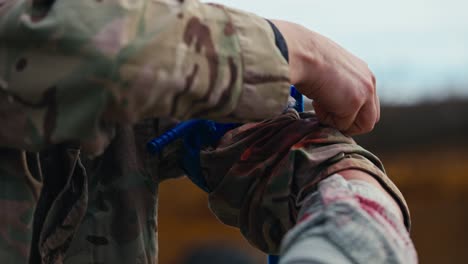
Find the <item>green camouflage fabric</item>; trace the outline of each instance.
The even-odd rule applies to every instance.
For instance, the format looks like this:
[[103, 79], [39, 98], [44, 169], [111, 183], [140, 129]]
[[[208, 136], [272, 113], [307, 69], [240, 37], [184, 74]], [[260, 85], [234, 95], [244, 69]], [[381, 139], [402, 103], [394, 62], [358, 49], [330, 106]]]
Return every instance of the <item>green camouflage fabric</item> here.
[[181, 171], [171, 162], [161, 163], [157, 157], [150, 157], [145, 148], [145, 143], [174, 122], [150, 119], [139, 122], [137, 125], [117, 126], [114, 139], [102, 155], [90, 158], [82, 153], [79, 146], [70, 142], [51, 146], [38, 153], [34, 153], [4, 148], [0, 149], [0, 168], [2, 185], [0, 204], [3, 214], [0, 224], [0, 261], [4, 263], [157, 263], [157, 192], [162, 173], [167, 177], [181, 176]]
[[59, 143], [71, 140], [80, 140], [87, 153], [100, 154], [112, 139], [116, 124], [128, 124], [152, 117], [170, 117], [183, 120], [195, 117], [239, 122], [265, 119], [281, 113], [287, 101], [289, 80], [288, 64], [276, 46], [274, 33], [267, 21], [260, 17], [218, 5], [207, 5], [194, 0], [103, 0], [87, 1], [65, 0], [0, 0], [0, 92], [2, 123], [0, 130], [0, 146], [37, 150], [46, 145]]
[[275, 45], [274, 34], [269, 24], [260, 17], [222, 6], [202, 4], [195, 0], [104, 0], [88, 1], [66, 0], [0, 0], [0, 196], [0, 263], [157, 263], [157, 187], [160, 180], [182, 175], [176, 164], [179, 157], [180, 141], [173, 144], [159, 157], [149, 157], [144, 148], [146, 142], [174, 124], [167, 116], [180, 120], [197, 117], [240, 122], [274, 118], [264, 122], [248, 124], [226, 135], [217, 149], [204, 150], [201, 157], [210, 190], [210, 204], [216, 215], [225, 223], [239, 227], [252, 244], [265, 251], [275, 253], [284, 232], [293, 225], [302, 197], [314, 189], [317, 182], [335, 172], [348, 168], [362, 169], [374, 175], [400, 203], [408, 220], [404, 199], [385, 176], [379, 160], [333, 129], [320, 126], [313, 116], [305, 116], [301, 120], [294, 111], [280, 115], [286, 105], [289, 91], [288, 65]]
[[[117, 129], [115, 138], [103, 154], [93, 159], [87, 158], [71, 143], [55, 146], [41, 152], [40, 159], [44, 180], [38, 207], [45, 210], [36, 211], [34, 222], [34, 235], [40, 230], [38, 239], [32, 239], [32, 244], [38, 247], [31, 250], [31, 263], [155, 263], [157, 258], [156, 223], [157, 189], [159, 180], [182, 174], [175, 166], [179, 156], [181, 145], [177, 142], [168, 148], [160, 158], [148, 157], [143, 144], [156, 134], [163, 130], [161, 122], [150, 119], [133, 126], [122, 126]], [[203, 169], [211, 192], [209, 196], [211, 209], [224, 223], [238, 227], [253, 245], [267, 253], [277, 253], [279, 244], [285, 232], [293, 226], [304, 197], [313, 191], [320, 180], [345, 169], [359, 169], [370, 173], [384, 186], [400, 205], [409, 228], [409, 213], [403, 198], [398, 190], [384, 174], [383, 168], [377, 158], [334, 129], [320, 125], [311, 113], [299, 115], [293, 110], [278, 117], [259, 123], [250, 123], [228, 133], [216, 148], [204, 150], [201, 157]], [[31, 170], [33, 161], [19, 163], [11, 161], [25, 157], [19, 152], [4, 153], [9, 166], [15, 166], [10, 174], [17, 177], [18, 181], [8, 180], [9, 185], [18, 184], [4, 193], [16, 197], [27, 197], [22, 209], [8, 214], [13, 220], [5, 224], [5, 234], [14, 234], [1, 250], [3, 259], [9, 263], [26, 263], [27, 259], [20, 260], [15, 252], [23, 246], [23, 254], [27, 254], [34, 203], [34, 188], [23, 174], [14, 172]], [[54, 198], [52, 205], [41, 201], [48, 197]], [[50, 188], [58, 181], [63, 182], [56, 187]], [[39, 213], [47, 211], [46, 218]], [[16, 194], [10, 193], [17, 190], [23, 191]], [[16, 235], [23, 231], [24, 237]], [[15, 239], [22, 239], [15, 244]]]
[[358, 145], [349, 137], [345, 136], [333, 128], [321, 125], [312, 112], [299, 114], [294, 110], [289, 110], [284, 115], [259, 123], [250, 123], [228, 132], [215, 149], [204, 150], [201, 155], [202, 169], [210, 190], [209, 199], [211, 209], [223, 223], [240, 228], [242, 233], [252, 245], [268, 253], [278, 254], [281, 240], [287, 231], [295, 225], [297, 215], [306, 196], [316, 190], [319, 182], [327, 177], [344, 170], [353, 169], [364, 171], [373, 176], [394, 198], [402, 210], [406, 226], [410, 228], [410, 217], [407, 205], [401, 193], [386, 175], [382, 164], [378, 158]]
[[26, 164], [23, 162], [25, 157], [21, 151], [14, 150], [0, 149], [0, 208], [1, 212], [0, 223], [0, 263], [27, 263], [30, 248], [30, 244], [32, 233], [32, 221], [37, 198], [36, 193], [36, 188], [31, 183], [38, 183], [32, 178], [28, 178], [32, 175], [27, 173]]
[[[155, 263], [157, 254], [156, 225], [157, 183], [161, 178], [179, 175], [172, 162], [150, 162], [142, 146], [163, 127], [156, 118], [172, 117], [181, 120], [197, 117], [240, 122], [264, 119], [281, 113], [287, 101], [289, 81], [288, 64], [277, 48], [271, 26], [261, 17], [218, 5], [207, 5], [194, 0], [100, 0], [92, 1], [58, 0], [0, 0], [0, 176], [2, 183], [1, 208], [4, 215], [0, 223], [0, 255], [2, 263], [72, 263]], [[163, 168], [164, 175], [157, 174]]]

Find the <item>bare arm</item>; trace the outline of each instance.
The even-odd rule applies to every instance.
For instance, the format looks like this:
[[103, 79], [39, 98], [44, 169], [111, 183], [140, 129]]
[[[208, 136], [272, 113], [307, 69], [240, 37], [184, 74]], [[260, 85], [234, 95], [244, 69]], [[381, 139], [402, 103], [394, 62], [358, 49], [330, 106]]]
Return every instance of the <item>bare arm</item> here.
[[327, 38], [296, 24], [288, 22], [275, 20], [273, 21], [283, 34], [288, 42], [290, 58], [290, 80], [304, 94], [314, 100], [314, 107], [320, 121], [328, 125], [335, 127], [344, 132], [351, 135], [365, 133], [371, 131], [380, 117], [380, 109], [379, 100], [376, 93], [376, 83], [375, 78], [366, 63]]

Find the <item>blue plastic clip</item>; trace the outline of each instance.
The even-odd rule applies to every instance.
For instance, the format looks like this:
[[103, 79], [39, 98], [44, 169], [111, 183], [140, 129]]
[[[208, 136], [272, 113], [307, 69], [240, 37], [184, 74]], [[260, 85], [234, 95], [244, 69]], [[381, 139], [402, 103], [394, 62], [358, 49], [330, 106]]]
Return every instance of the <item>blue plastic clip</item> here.
[[304, 98], [302, 94], [296, 89], [294, 85], [293, 84], [290, 88], [290, 95], [294, 98], [296, 102], [295, 103], [294, 110], [295, 108], [298, 113], [304, 112]]

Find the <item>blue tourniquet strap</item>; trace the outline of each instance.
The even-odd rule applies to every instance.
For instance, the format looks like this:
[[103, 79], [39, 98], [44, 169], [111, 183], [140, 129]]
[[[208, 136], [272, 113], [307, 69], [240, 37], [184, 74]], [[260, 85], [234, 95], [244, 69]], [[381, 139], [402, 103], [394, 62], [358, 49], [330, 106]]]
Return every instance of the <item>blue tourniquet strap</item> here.
[[[183, 151], [182, 155], [181, 166], [191, 180], [202, 189], [209, 192], [206, 182], [201, 172], [200, 159], [200, 150], [209, 146], [215, 146], [219, 140], [223, 137], [226, 132], [241, 125], [239, 124], [230, 123], [226, 124], [219, 123], [209, 120], [195, 119], [182, 122], [172, 129], [171, 129], [160, 136], [152, 140], [147, 144], [147, 148], [150, 153], [154, 155], [160, 154], [164, 148], [178, 139], [183, 139]], [[304, 102], [302, 94], [297, 91], [294, 86], [291, 86], [291, 95], [296, 101], [294, 108], [299, 112], [304, 112]]]
[[294, 98], [296, 102], [295, 103], [294, 108], [298, 113], [304, 112], [304, 98], [302, 94], [296, 89], [294, 85], [292, 85], [290, 89], [290, 96]]
[[181, 167], [192, 181], [199, 187], [208, 193], [210, 191], [202, 174], [200, 162], [200, 153], [201, 149], [211, 146], [215, 146], [217, 142], [229, 131], [241, 125], [232, 123], [227, 124], [217, 123], [210, 120], [202, 120], [196, 119], [182, 122], [162, 135], [154, 139], [147, 144], [148, 151], [153, 155], [160, 154], [164, 148], [178, 139], [183, 139], [183, 153], [181, 153], [182, 159], [180, 162]]
[[241, 124], [222, 124], [207, 120], [203, 120], [198, 123], [195, 133], [189, 133], [184, 136], [184, 152], [182, 156], [182, 167], [188, 176], [195, 184], [206, 192], [210, 192], [202, 172], [200, 161], [200, 155], [201, 149], [211, 146], [215, 146], [224, 135], [229, 131], [239, 126]]
[[268, 257], [268, 264], [278, 264], [279, 262], [279, 258], [278, 256], [270, 255]]

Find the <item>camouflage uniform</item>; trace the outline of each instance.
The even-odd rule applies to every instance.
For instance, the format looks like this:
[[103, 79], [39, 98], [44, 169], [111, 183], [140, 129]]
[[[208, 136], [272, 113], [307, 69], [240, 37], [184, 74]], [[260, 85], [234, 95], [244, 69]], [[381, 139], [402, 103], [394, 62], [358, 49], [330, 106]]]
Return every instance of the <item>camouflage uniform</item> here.
[[[157, 185], [161, 179], [181, 174], [176, 167], [178, 144], [171, 146], [160, 158], [148, 157], [143, 144], [172, 124], [166, 117], [172, 117], [180, 120], [197, 117], [240, 122], [260, 120], [280, 114], [286, 104], [288, 93], [288, 64], [275, 45], [274, 32], [265, 20], [257, 16], [217, 5], [204, 5], [195, 0], [105, 0], [87, 1], [65, 0], [0, 0], [0, 113], [2, 125], [0, 129], [0, 206], [3, 215], [0, 221], [0, 258], [3, 263], [77, 263], [155, 263], [157, 256], [156, 223]], [[403, 198], [386, 177], [376, 158], [333, 129], [321, 127], [313, 116], [299, 120], [297, 114], [287, 113], [279, 117], [259, 124], [248, 124], [225, 136], [218, 148], [205, 150], [202, 154], [202, 164], [211, 190], [210, 201], [212, 209], [223, 222], [240, 227], [244, 235], [255, 245], [264, 251], [277, 252], [280, 238], [294, 222], [302, 197], [314, 187], [318, 181], [337, 171], [348, 168], [362, 169], [377, 177], [401, 205], [408, 223], [408, 214]]]
[[299, 114], [292, 109], [277, 117], [258, 123], [250, 123], [227, 133], [215, 150], [203, 150], [201, 158], [203, 169], [211, 191], [209, 197], [211, 210], [226, 224], [239, 227], [244, 236], [255, 246], [266, 252], [278, 253], [280, 242], [286, 232], [292, 228], [297, 221], [297, 215], [307, 195], [317, 190], [317, 184], [322, 180], [336, 173], [351, 169], [361, 170], [373, 176], [396, 201], [402, 210], [406, 227], [410, 227], [409, 213], [405, 200], [397, 188], [386, 175], [382, 164], [376, 156], [357, 145], [351, 138], [345, 136], [335, 129], [320, 125], [315, 115], [311, 113]]

